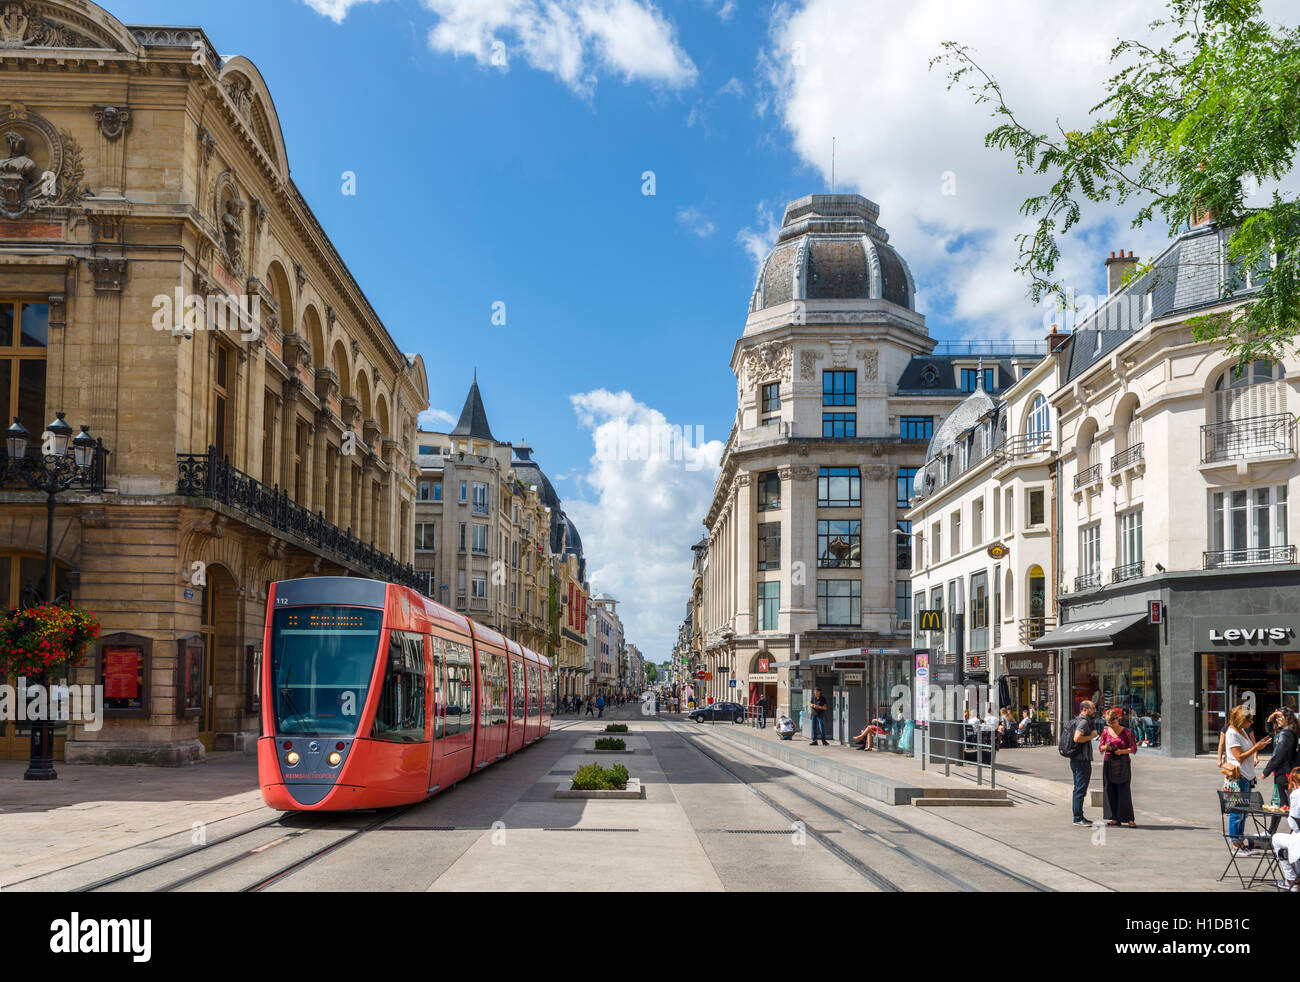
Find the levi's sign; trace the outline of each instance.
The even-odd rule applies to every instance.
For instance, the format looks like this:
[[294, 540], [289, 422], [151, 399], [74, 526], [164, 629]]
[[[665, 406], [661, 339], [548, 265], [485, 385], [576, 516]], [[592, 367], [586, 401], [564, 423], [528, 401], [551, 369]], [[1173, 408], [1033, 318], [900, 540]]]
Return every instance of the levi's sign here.
[[1230, 647], [1251, 650], [1293, 646], [1297, 637], [1297, 624], [1300, 620], [1297, 616], [1260, 615], [1256, 616], [1239, 616], [1230, 618], [1195, 617], [1195, 636], [1208, 647]]

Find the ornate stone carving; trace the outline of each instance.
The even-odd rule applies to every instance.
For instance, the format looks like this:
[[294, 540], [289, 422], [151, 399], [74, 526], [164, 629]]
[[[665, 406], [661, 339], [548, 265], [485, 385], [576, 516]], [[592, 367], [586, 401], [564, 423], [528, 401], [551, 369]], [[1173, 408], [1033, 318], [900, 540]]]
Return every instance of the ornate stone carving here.
[[110, 142], [114, 142], [121, 138], [129, 129], [130, 119], [130, 112], [128, 108], [109, 105], [96, 105], [93, 110], [93, 116], [98, 124], [102, 136]]
[[228, 169], [222, 173], [217, 180], [214, 212], [218, 217], [223, 260], [229, 272], [237, 278], [243, 276], [245, 259], [245, 203], [239, 193], [231, 173]]
[[848, 340], [833, 340], [829, 344], [831, 350], [832, 362], [832, 367], [836, 369], [843, 369], [848, 367], [848, 353], [852, 342]]
[[360, 355], [360, 342], [354, 338], [350, 340], [350, 344], [353, 357], [355, 359]]
[[53, 294], [48, 296], [49, 310], [48, 322], [50, 327], [54, 329], [60, 329], [66, 327], [67, 317], [66, 298], [65, 294]]
[[307, 281], [307, 274], [305, 269], [301, 263], [294, 262], [294, 268], [295, 278], [298, 291], [302, 290]]
[[862, 468], [862, 475], [865, 479], [878, 482], [893, 479], [896, 475], [896, 471], [892, 468], [888, 466], [878, 465]]
[[267, 210], [261, 201], [258, 197], [252, 196], [250, 200], [250, 208], [253, 216], [256, 232], [259, 234], [265, 230], [267, 219]]
[[332, 330], [337, 319], [337, 312], [331, 305], [327, 304], [325, 306], [325, 311], [328, 329]]
[[733, 482], [733, 487], [738, 488], [748, 487], [750, 483], [750, 475], [744, 471], [736, 475]]
[[4, 145], [0, 152], [7, 155], [0, 159], [0, 214], [15, 219], [42, 207], [73, 204], [89, 193], [84, 181], [85, 168], [81, 148], [67, 130], [58, 130], [40, 115], [29, 111], [25, 106], [15, 104], [7, 107], [0, 122], [0, 131]]
[[205, 127], [200, 126], [197, 131], [197, 139], [200, 146], [201, 158], [201, 168], [206, 169], [216, 149], [216, 142], [210, 131]]
[[45, 47], [101, 49], [105, 46], [66, 26], [46, 19], [37, 12], [32, 4], [25, 2], [6, 2], [0, 14], [0, 43], [6, 48]]
[[809, 350], [804, 350], [800, 352], [800, 379], [803, 381], [815, 381], [815, 370], [816, 362], [822, 359], [823, 356], [819, 353]]
[[815, 479], [818, 475], [817, 469], [809, 466], [796, 466], [791, 468], [793, 478], [796, 480], [810, 480]]
[[124, 259], [90, 259], [86, 261], [93, 274], [95, 291], [102, 291], [119, 292], [122, 288], [126, 278], [128, 262]]
[[876, 350], [865, 348], [859, 348], [856, 354], [858, 359], [864, 362], [863, 375], [865, 380], [877, 380], [879, 371], [879, 355]]
[[751, 386], [775, 380], [792, 381], [793, 347], [792, 342], [770, 341], [761, 344], [750, 350], [746, 357], [746, 374], [747, 384]]

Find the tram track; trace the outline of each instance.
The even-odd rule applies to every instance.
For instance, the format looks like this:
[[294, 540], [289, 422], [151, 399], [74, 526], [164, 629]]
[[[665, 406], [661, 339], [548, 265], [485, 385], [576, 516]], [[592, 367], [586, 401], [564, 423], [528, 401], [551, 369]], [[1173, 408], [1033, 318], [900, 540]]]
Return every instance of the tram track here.
[[[998, 887], [973, 883], [950, 868], [920, 855], [899, 838], [899, 833], [880, 829], [879, 822], [883, 820], [944, 850], [966, 864], [974, 864], [981, 873], [994, 875], [996, 880], [1010, 880], [1017, 889], [1035, 892], [1054, 892], [1051, 888], [1029, 877], [998, 865], [977, 854], [936, 836], [896, 816], [819, 783], [817, 787], [823, 793], [843, 802], [877, 827], [867, 825], [826, 802], [784, 781], [779, 781], [781, 791], [812, 807], [861, 836], [881, 846], [962, 892], [984, 892]], [[701, 747], [697, 739], [708, 734], [691, 734], [676, 724], [668, 724], [668, 729], [746, 786], [769, 805], [775, 804], [772, 796], [758, 790], [750, 780]], [[747, 749], [728, 744], [727, 751], [737, 753], [769, 767], [772, 762]], [[776, 809], [780, 813], [796, 816], [791, 820], [803, 822], [806, 827], [810, 825], [806, 817], [799, 817], [797, 812], [783, 806]]]

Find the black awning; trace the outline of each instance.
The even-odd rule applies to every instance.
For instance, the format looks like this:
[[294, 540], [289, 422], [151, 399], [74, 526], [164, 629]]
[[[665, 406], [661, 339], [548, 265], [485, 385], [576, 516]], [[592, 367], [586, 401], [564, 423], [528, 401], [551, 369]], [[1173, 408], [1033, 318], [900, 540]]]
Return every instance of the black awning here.
[[1106, 617], [1090, 618], [1064, 624], [1031, 642], [1030, 646], [1035, 649], [1051, 649], [1089, 647], [1111, 647], [1116, 635], [1147, 621], [1149, 615], [1145, 612], [1134, 614], [1123, 614]]

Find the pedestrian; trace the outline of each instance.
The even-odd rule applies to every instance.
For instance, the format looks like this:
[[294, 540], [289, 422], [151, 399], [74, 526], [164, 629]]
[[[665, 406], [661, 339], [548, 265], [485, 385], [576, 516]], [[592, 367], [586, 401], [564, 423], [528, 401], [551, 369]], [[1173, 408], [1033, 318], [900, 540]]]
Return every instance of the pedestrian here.
[[1098, 736], [1094, 720], [1096, 708], [1092, 700], [1084, 700], [1080, 705], [1080, 712], [1062, 731], [1059, 748], [1062, 755], [1070, 759], [1073, 781], [1072, 807], [1073, 811], [1073, 825], [1090, 829], [1091, 825], [1084, 816], [1083, 807], [1091, 778], [1092, 762], [1092, 741]]
[[1131, 829], [1136, 827], [1131, 791], [1131, 758], [1137, 751], [1137, 743], [1133, 732], [1122, 724], [1123, 712], [1117, 707], [1111, 707], [1104, 715], [1107, 726], [1101, 733], [1099, 747], [1103, 754], [1103, 791], [1104, 809], [1103, 816], [1111, 827], [1126, 823]]
[[597, 718], [603, 718], [603, 712], [606, 705], [606, 701], [603, 695], [599, 695], [596, 700], [596, 704], [598, 711]]
[[[1288, 831], [1271, 835], [1271, 842], [1278, 859], [1283, 879], [1276, 882], [1276, 887], [1292, 892], [1300, 892], [1297, 875], [1300, 871], [1300, 768], [1296, 768], [1291, 771], [1287, 784], [1289, 810], [1287, 814], [1288, 824]], [[1286, 857], [1282, 855], [1285, 849]]]
[[815, 689], [811, 707], [812, 711], [813, 733], [812, 744], [816, 746], [819, 736], [823, 746], [829, 745], [825, 735], [825, 716], [827, 708], [827, 703], [820, 689]]
[[590, 694], [586, 698], [586, 706], [585, 715], [590, 716], [594, 715], [594, 706]]
[[[1294, 711], [1287, 707], [1281, 707], [1269, 717], [1268, 724], [1274, 735], [1274, 743], [1272, 755], [1262, 771], [1264, 777], [1273, 776], [1276, 797], [1279, 803], [1286, 803], [1288, 796], [1288, 777], [1300, 764], [1300, 723]], [[1270, 834], [1276, 833], [1282, 817], [1277, 814], [1273, 819], [1269, 830]], [[1300, 861], [1300, 854], [1295, 858]]]
[[[1233, 707], [1229, 715], [1229, 724], [1225, 741], [1228, 761], [1236, 761], [1238, 777], [1235, 783], [1238, 791], [1246, 796], [1254, 785], [1256, 774], [1255, 769], [1259, 750], [1271, 742], [1273, 737], [1267, 735], [1258, 741], [1253, 741], [1252, 724], [1255, 716], [1243, 704]], [[1245, 811], [1234, 810], [1229, 817], [1229, 836], [1231, 845], [1237, 855], [1245, 856], [1254, 855], [1254, 850], [1247, 847], [1242, 838], [1245, 821]]]
[[765, 697], [760, 697], [758, 701], [757, 710], [758, 726], [765, 729], [766, 713], [766, 701]]

